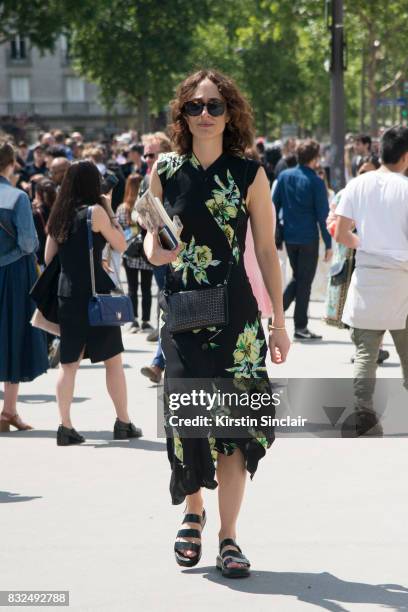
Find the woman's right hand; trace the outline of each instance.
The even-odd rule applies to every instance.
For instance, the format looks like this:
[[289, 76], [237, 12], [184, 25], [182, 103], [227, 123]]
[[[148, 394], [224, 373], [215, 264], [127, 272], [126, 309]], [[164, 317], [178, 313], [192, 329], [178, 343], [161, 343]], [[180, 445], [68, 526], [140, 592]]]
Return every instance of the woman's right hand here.
[[147, 258], [150, 263], [157, 266], [165, 265], [175, 261], [181, 249], [180, 245], [174, 250], [163, 249], [160, 244], [158, 240], [158, 234], [148, 232], [145, 237], [144, 242], [144, 250]]

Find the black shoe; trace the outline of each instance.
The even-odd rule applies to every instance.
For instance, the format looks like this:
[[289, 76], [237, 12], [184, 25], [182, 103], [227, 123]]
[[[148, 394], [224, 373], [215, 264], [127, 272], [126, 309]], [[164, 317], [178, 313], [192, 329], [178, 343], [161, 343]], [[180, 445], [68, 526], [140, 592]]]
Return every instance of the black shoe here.
[[159, 330], [157, 329], [155, 329], [147, 335], [146, 340], [149, 342], [157, 342], [159, 338]]
[[60, 425], [57, 432], [57, 446], [64, 446], [84, 443], [86, 439], [73, 428], [68, 428], [62, 425]]
[[135, 319], [131, 324], [127, 331], [130, 333], [137, 333], [140, 329], [140, 327], [138, 321]]
[[386, 350], [384, 350], [380, 348], [379, 351], [377, 362], [377, 364], [381, 364], [388, 359], [389, 359], [390, 355], [390, 353]]
[[[219, 548], [220, 550], [219, 554], [216, 559], [216, 568], [221, 571], [223, 576], [229, 578], [242, 578], [250, 576], [250, 562], [242, 553], [241, 549], [232, 538], [226, 538], [220, 542]], [[232, 561], [241, 566], [237, 568], [228, 567]]]
[[146, 332], [151, 332], [153, 331], [153, 327], [149, 322], [145, 321], [143, 321], [141, 327], [141, 331]]
[[299, 329], [295, 330], [294, 337], [295, 339], [304, 340], [321, 340], [322, 336], [311, 332], [311, 331], [306, 328], [304, 329]]
[[[377, 360], [377, 364], [380, 365], [390, 357], [390, 353], [388, 351], [381, 349], [379, 349], [378, 357]], [[353, 363], [354, 365], [355, 359], [354, 355], [352, 358], [351, 356], [351, 363]]]
[[[200, 561], [202, 552], [201, 535], [206, 522], [206, 513], [204, 508], [201, 515], [186, 513], [181, 524], [190, 523], [201, 525], [201, 530], [191, 528], [181, 529], [178, 532], [176, 538], [186, 538], [188, 537], [200, 539], [200, 543], [176, 540], [174, 544], [174, 553], [177, 564], [183, 567], [194, 567]], [[187, 550], [197, 553], [194, 557], [188, 557], [183, 553]]]
[[132, 422], [128, 423], [124, 423], [117, 418], [114, 427], [113, 436], [115, 440], [123, 440], [133, 438], [138, 438], [143, 436], [142, 430], [136, 427]]

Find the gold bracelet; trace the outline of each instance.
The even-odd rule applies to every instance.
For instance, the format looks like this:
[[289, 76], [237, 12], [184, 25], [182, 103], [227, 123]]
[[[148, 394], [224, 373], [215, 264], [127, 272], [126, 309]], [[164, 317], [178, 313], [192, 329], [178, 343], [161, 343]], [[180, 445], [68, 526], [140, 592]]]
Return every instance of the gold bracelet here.
[[271, 331], [276, 330], [284, 330], [287, 328], [284, 326], [280, 327], [272, 325], [268, 325], [268, 329]]

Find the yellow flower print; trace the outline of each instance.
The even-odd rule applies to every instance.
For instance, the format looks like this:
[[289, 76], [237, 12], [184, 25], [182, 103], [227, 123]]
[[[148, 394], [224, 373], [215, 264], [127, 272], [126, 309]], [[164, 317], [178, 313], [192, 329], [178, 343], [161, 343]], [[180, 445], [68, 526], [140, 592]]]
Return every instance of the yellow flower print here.
[[202, 283], [209, 284], [209, 282], [206, 271], [208, 267], [220, 265], [221, 261], [212, 259], [212, 250], [207, 245], [196, 245], [194, 235], [188, 245], [184, 244], [176, 260], [171, 264], [176, 271], [182, 271], [182, 281], [185, 287], [187, 285], [188, 275], [188, 270], [191, 270], [197, 283], [202, 284]]

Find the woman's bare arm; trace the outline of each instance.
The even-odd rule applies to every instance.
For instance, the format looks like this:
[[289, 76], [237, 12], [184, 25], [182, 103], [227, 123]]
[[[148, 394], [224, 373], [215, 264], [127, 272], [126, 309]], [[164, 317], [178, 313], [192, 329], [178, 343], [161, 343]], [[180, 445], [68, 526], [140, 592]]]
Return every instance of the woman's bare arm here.
[[92, 228], [94, 232], [100, 232], [115, 251], [123, 252], [126, 250], [127, 244], [122, 230], [118, 224], [112, 225], [111, 220], [103, 207], [99, 205], [95, 205], [93, 208], [92, 217]]
[[46, 265], [49, 265], [58, 251], [58, 243], [50, 236], [48, 236], [46, 242], [45, 250], [45, 254], [44, 258]]
[[[273, 311], [273, 326], [280, 328], [285, 327], [282, 293], [282, 279], [278, 254], [275, 243], [275, 230], [276, 222], [275, 211], [271, 198], [269, 183], [264, 169], [260, 168], [253, 182], [248, 191], [247, 204], [250, 216], [256, 256], [262, 275], [264, 283], [272, 303]], [[273, 330], [270, 342], [272, 362], [279, 363], [285, 361], [289, 349], [290, 343], [285, 330]], [[279, 357], [276, 348], [280, 354]]]
[[[181, 247], [179, 247], [172, 251], [165, 249], [163, 249], [158, 241], [158, 237], [156, 233], [154, 234], [147, 232], [144, 242], [144, 248], [146, 256], [150, 263], [156, 266], [164, 265], [170, 263], [176, 259]], [[159, 197], [162, 202], [163, 199], [163, 192], [161, 182], [157, 170], [157, 163], [154, 163], [150, 177], [150, 189], [154, 196]]]

